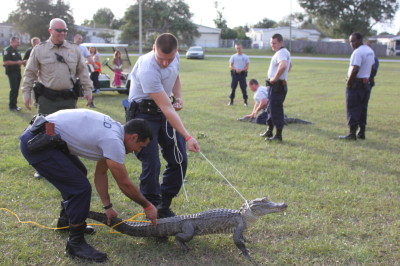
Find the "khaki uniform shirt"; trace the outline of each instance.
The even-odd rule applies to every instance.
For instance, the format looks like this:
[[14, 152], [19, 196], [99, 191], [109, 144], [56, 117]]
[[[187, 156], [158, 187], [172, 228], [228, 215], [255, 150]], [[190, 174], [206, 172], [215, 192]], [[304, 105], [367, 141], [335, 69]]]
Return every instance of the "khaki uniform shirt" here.
[[[59, 90], [72, 89], [73, 85], [71, 78], [75, 81], [78, 76], [84, 89], [84, 96], [89, 95], [91, 97], [93, 85], [90, 79], [89, 74], [85, 60], [82, 56], [78, 45], [66, 41], [59, 47], [53, 44], [50, 39], [34, 47], [25, 69], [24, 80], [22, 88], [24, 99], [30, 99], [34, 81], [38, 80], [41, 83], [47, 88], [54, 90]], [[67, 64], [58, 61], [55, 53], [56, 53], [62, 56]]]

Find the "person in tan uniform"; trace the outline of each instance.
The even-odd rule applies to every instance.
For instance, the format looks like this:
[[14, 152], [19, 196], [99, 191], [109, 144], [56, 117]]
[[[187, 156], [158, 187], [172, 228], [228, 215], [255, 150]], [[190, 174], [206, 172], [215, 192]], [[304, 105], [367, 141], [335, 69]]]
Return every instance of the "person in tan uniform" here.
[[39, 44], [33, 49], [29, 60], [25, 69], [24, 80], [22, 88], [25, 106], [30, 110], [32, 101], [31, 96], [35, 81], [37, 81], [35, 90], [40, 93], [36, 95], [39, 106], [37, 111], [41, 114], [50, 114], [59, 110], [76, 108], [78, 96], [74, 93], [73, 89], [78, 77], [84, 90], [83, 96], [88, 102], [89, 106], [92, 102], [92, 89], [93, 85], [90, 79], [85, 60], [82, 55], [79, 46], [65, 40], [68, 30], [65, 21], [58, 18], [51, 20], [49, 28], [50, 38], [46, 41]]

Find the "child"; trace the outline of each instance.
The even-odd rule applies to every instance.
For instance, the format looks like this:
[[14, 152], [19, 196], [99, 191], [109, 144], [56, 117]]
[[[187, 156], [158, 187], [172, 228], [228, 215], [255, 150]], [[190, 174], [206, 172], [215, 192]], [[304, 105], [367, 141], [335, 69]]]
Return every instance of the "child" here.
[[113, 62], [114, 76], [114, 86], [117, 87], [121, 87], [121, 74], [123, 65], [122, 63], [121, 54], [119, 50], [116, 50], [114, 54]]

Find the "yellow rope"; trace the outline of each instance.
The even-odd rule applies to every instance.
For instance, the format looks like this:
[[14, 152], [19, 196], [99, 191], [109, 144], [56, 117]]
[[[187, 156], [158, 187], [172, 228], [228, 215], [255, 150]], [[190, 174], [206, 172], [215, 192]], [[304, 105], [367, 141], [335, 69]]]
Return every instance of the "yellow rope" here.
[[[29, 224], [27, 223], [33, 224], [37, 226], [45, 229], [56, 230], [66, 229], [70, 227], [69, 226], [63, 227], [59, 227], [53, 228], [55, 227], [50, 227], [44, 226], [36, 222], [30, 221], [21, 221], [17, 214], [5, 208], [0, 208], [0, 210], [3, 210], [8, 212], [14, 215], [20, 223], [25, 224]], [[115, 227], [116, 227], [121, 224], [127, 222], [142, 222], [151, 223], [150, 221], [142, 220], [134, 220], [138, 217], [144, 215], [144, 213], [140, 213], [126, 220], [124, 220], [111, 227], [109, 233], [121, 233], [119, 232], [113, 231]], [[89, 224], [87, 225], [96, 226], [107, 226], [104, 224]]]

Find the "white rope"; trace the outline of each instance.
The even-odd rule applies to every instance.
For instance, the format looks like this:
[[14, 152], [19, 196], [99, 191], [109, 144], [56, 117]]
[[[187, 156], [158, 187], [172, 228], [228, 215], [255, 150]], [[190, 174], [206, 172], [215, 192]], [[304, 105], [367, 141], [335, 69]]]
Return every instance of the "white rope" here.
[[203, 156], [210, 165], [218, 172], [231, 187], [236, 191], [245, 202], [248, 206], [249, 208], [248, 202], [244, 196], [235, 188], [223, 174], [219, 171], [205, 155], [200, 151], [199, 153]]
[[[166, 133], [169, 138], [174, 140], [174, 154], [175, 160], [180, 166], [182, 182], [182, 186], [184, 193], [186, 201], [190, 202], [189, 201], [185, 187], [184, 182], [184, 178], [183, 171], [182, 167], [183, 157], [178, 147], [176, 133], [176, 131], [174, 127], [172, 136], [169, 135], [168, 130], [168, 122], [166, 119]], [[236, 189], [224, 175], [220, 172], [204, 154], [201, 151], [199, 152], [206, 160], [223, 178], [239, 195], [245, 202], [249, 208], [250, 209], [248, 202], [244, 196]]]
[[179, 149], [177, 142], [176, 131], [174, 127], [172, 136], [169, 135], [168, 130], [168, 122], [166, 119], [166, 134], [169, 138], [174, 140], [174, 153], [175, 161], [179, 164], [181, 173], [182, 185], [183, 190], [186, 200], [187, 201], [189, 202], [187, 194], [184, 183], [184, 176], [182, 166], [183, 158], [182, 154]]

